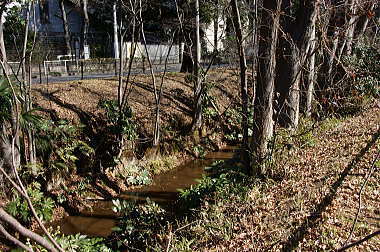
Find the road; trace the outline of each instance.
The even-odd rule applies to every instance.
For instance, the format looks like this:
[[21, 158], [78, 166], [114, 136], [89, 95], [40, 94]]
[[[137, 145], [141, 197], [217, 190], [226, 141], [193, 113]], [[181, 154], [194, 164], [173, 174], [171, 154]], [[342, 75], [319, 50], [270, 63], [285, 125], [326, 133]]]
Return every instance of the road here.
[[[47, 79], [46, 76], [42, 76], [42, 81], [37, 75], [37, 78], [32, 79], [32, 83], [35, 84], [40, 84], [41, 81], [43, 83], [41, 84], [52, 83], [67, 82], [69, 81], [80, 80], [82, 79], [81, 75], [74, 75], [72, 76], [49, 76]], [[115, 73], [108, 73], [92, 74], [88, 74], [84, 73], [83, 79], [97, 79], [112, 78], [116, 76]], [[167, 67], [166, 71], [169, 72], [179, 72], [180, 70], [181, 64], [169, 64], [171, 65], [167, 65]], [[143, 70], [140, 68], [132, 68], [131, 73], [132, 75], [143, 74], [144, 74]], [[154, 65], [155, 69], [153, 70], [157, 73], [158, 72], [162, 73], [165, 69], [164, 65]], [[222, 64], [220, 65], [214, 65], [210, 67], [212, 68], [225, 67], [228, 65], [226, 64]], [[149, 74], [149, 68], [145, 69], [145, 74]], [[203, 68], [207, 68], [208, 66], [203, 64]], [[126, 73], [123, 75], [126, 76]]]
[[[47, 79], [46, 76], [42, 76], [42, 84], [51, 83], [65, 82], [77, 80], [81, 80], [82, 79], [81, 75], [75, 75], [71, 76], [49, 76]], [[84, 73], [83, 79], [98, 79], [111, 78], [116, 76], [115, 73], [108, 73], [92, 74], [88, 74]], [[167, 65], [167, 67], [166, 71], [169, 72], [179, 72], [181, 64], [169, 64], [171, 65]], [[131, 73], [133, 75], [142, 74], [144, 73], [142, 69], [140, 68], [132, 68]], [[154, 71], [157, 72], [164, 72], [165, 68], [164, 69], [164, 65], [155, 65], [155, 67]], [[40, 81], [41, 82], [39, 77], [32, 79], [32, 84], [40, 84]], [[148, 74], [150, 70], [148, 67], [145, 71], [145, 74]], [[126, 71], [124, 75], [125, 77], [126, 75]]]

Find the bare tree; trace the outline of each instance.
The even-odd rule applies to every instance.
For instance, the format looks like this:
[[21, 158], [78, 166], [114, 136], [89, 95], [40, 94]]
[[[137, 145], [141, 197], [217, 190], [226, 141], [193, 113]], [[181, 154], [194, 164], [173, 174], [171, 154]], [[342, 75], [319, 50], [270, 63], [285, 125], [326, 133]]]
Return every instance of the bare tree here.
[[66, 54], [71, 55], [72, 53], [70, 39], [70, 32], [69, 28], [68, 19], [66, 11], [65, 2], [64, 0], [59, 0], [59, 4], [61, 12], [62, 23], [63, 25], [64, 35], [66, 50]]
[[273, 117], [273, 104], [276, 62], [276, 52], [278, 37], [279, 24], [281, 12], [281, 0], [269, 0], [263, 2], [263, 11], [261, 23], [263, 24], [260, 28], [259, 56], [258, 73], [258, 78], [255, 102], [255, 108], [254, 115], [255, 119], [254, 132], [254, 140], [253, 144], [254, 150], [254, 173], [263, 175], [267, 172], [265, 162], [269, 153], [268, 145], [273, 135], [274, 122]]
[[248, 98], [248, 89], [246, 71], [247, 73], [247, 66], [245, 53], [244, 48], [243, 34], [240, 13], [237, 0], [232, 0], [231, 3], [233, 17], [233, 21], [235, 29], [236, 35], [236, 40], [238, 51], [240, 66], [240, 78], [242, 110], [242, 121], [241, 125], [243, 133], [243, 147], [244, 151], [243, 156], [244, 163], [248, 168], [249, 164], [249, 157], [248, 134], [248, 107], [249, 103]]
[[88, 0], [82, 0], [82, 7], [84, 18], [82, 36], [82, 49], [85, 54], [85, 48], [88, 48], [88, 35], [90, 22], [89, 24], [88, 6]]
[[199, 0], [195, 0], [195, 10], [196, 14], [195, 19], [196, 41], [195, 40], [196, 47], [195, 45], [196, 50], [195, 67], [194, 75], [195, 79], [194, 84], [194, 112], [193, 110], [194, 115], [192, 125], [192, 129], [193, 131], [201, 129], [202, 123], [202, 82], [200, 62], [201, 60], [201, 53], [200, 30], [200, 17]]
[[316, 77], [315, 60], [316, 62], [316, 46], [317, 42], [316, 31], [316, 24], [319, 7], [319, 3], [320, 2], [316, 1], [313, 4], [313, 8], [314, 10], [311, 16], [311, 20], [308, 33], [308, 40], [307, 42], [308, 52], [307, 52], [309, 57], [308, 62], [308, 66], [307, 71], [308, 69], [307, 84], [307, 92], [306, 97], [307, 95], [306, 108], [306, 116], [310, 116], [312, 112], [312, 107]]

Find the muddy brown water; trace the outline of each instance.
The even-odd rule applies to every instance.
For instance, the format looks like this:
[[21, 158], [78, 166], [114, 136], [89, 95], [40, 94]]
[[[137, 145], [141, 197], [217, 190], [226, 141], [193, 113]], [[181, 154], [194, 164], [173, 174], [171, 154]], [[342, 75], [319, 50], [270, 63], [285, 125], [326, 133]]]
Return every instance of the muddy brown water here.
[[[205, 168], [211, 165], [214, 161], [231, 159], [239, 150], [235, 147], [229, 147], [218, 152], [209, 153], [204, 159], [191, 161], [168, 172], [155, 177], [152, 184], [133, 190], [124, 192], [118, 196], [119, 199], [136, 201], [137, 202], [145, 202], [147, 197], [156, 203], [170, 205], [170, 203], [176, 200], [178, 196], [178, 189], [185, 189], [197, 183], [197, 179], [200, 179], [206, 173]], [[106, 237], [110, 235], [114, 226], [115, 228], [116, 222], [117, 214], [112, 211], [112, 201], [98, 201], [91, 211], [85, 211], [76, 216], [69, 216], [64, 218], [55, 225], [60, 226], [61, 232], [66, 235], [79, 233], [94, 237]]]

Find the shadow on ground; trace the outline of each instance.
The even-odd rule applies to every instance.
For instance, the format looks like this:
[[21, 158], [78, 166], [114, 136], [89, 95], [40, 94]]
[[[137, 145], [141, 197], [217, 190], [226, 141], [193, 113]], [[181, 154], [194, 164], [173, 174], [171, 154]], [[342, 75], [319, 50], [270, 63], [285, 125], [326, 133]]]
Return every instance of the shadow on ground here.
[[308, 234], [307, 230], [316, 227], [321, 221], [322, 213], [326, 211], [326, 209], [332, 202], [335, 198], [337, 194], [338, 189], [343, 183], [345, 179], [350, 173], [350, 172], [358, 163], [367, 152], [369, 150], [375, 145], [377, 141], [380, 137], [380, 128], [372, 137], [365, 147], [355, 156], [343, 171], [338, 178], [332, 185], [329, 192], [315, 208], [315, 211], [309, 213], [309, 215], [299, 228], [297, 229], [291, 234], [289, 239], [285, 243], [285, 245], [282, 251], [292, 251], [297, 248], [299, 244], [304, 238]]

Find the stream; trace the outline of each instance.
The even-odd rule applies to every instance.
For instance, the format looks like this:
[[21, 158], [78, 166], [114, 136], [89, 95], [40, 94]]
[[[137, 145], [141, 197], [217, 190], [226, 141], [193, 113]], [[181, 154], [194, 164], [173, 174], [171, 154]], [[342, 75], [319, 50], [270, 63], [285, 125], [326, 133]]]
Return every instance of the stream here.
[[[231, 159], [238, 151], [237, 147], [228, 147], [217, 152], [213, 152], [206, 155], [204, 159], [193, 160], [177, 167], [170, 171], [159, 175], [154, 178], [152, 184], [121, 193], [117, 198], [125, 200], [132, 200], [138, 202], [145, 202], [147, 197], [159, 204], [169, 205], [177, 199], [178, 195], [178, 189], [185, 189], [197, 183], [197, 179], [199, 179], [208, 172], [204, 169], [211, 165], [214, 161]], [[62, 219], [56, 226], [60, 226], [62, 233], [67, 235], [79, 233], [94, 237], [106, 237], [110, 235], [114, 226], [115, 228], [118, 215], [112, 211], [112, 201], [98, 201], [91, 211], [85, 211], [75, 216], [68, 216]]]

